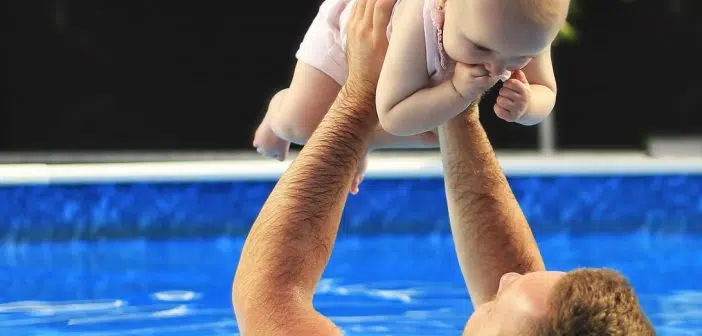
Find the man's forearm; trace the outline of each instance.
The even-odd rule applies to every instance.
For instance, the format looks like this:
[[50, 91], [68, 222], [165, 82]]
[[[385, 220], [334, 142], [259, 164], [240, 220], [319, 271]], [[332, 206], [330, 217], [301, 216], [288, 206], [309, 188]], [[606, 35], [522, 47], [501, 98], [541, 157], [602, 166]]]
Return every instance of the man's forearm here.
[[[343, 206], [361, 158], [364, 154], [371, 134], [377, 125], [372, 93], [356, 90], [352, 87], [344, 87], [331, 108], [296, 159], [281, 177], [263, 207], [250, 232], [245, 244], [235, 280], [235, 300], [246, 302], [246, 298], [236, 298], [237, 293], [246, 296], [248, 291], [258, 297], [249, 299], [260, 302], [266, 300], [265, 295], [289, 295], [294, 299], [311, 300], [316, 285], [329, 259], [337, 232]], [[249, 289], [236, 291], [238, 285]]]
[[[501, 275], [510, 272], [530, 272], [544, 269], [544, 265], [530, 228], [513, 194], [475, 111], [474, 113], [466, 112], [450, 120], [439, 128], [439, 138], [445, 177], [445, 185], [452, 232], [460, 265], [470, 294], [475, 306], [480, 305], [497, 292]], [[470, 107], [477, 109], [477, 103]]]

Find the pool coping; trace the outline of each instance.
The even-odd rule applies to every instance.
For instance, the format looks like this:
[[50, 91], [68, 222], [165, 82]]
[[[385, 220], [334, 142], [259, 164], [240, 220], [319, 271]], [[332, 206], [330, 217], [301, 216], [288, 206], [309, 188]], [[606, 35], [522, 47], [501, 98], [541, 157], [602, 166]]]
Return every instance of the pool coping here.
[[[173, 182], [197, 182], [230, 180], [243, 181], [268, 181], [277, 179], [287, 168], [297, 153], [292, 153], [290, 158], [284, 162], [263, 158], [250, 152], [207, 152], [197, 153], [156, 152], [152, 153], [56, 153], [52, 155], [40, 154], [25, 155], [15, 154], [16, 158], [24, 159], [25, 163], [13, 163], [12, 156], [4, 155], [0, 161], [5, 163], [0, 165], [0, 185], [83, 183]], [[506, 175], [512, 176], [593, 175], [633, 175], [702, 174], [702, 157], [652, 157], [643, 152], [603, 151], [562, 152], [555, 155], [542, 155], [535, 152], [498, 152], [498, 157]], [[398, 178], [434, 178], [444, 176], [439, 151], [389, 151], [370, 154], [367, 178], [379, 179]]]

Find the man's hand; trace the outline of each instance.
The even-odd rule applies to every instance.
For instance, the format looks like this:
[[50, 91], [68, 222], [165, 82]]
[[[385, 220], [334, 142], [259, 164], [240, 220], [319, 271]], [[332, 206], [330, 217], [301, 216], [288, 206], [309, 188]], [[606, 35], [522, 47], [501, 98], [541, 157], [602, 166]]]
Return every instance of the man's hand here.
[[[387, 27], [390, 21], [395, 0], [358, 0], [353, 9], [347, 25], [347, 41], [346, 54], [348, 69], [348, 79], [344, 86], [347, 92], [360, 94], [360, 99], [371, 103], [369, 109], [373, 111], [372, 116], [377, 123], [377, 113], [375, 113], [375, 91], [388, 47], [387, 32]], [[352, 194], [356, 194], [363, 179], [367, 162], [367, 156], [363, 157], [351, 187]]]
[[356, 83], [365, 83], [368, 88], [375, 90], [388, 46], [387, 27], [390, 21], [395, 0], [357, 0], [347, 26], [347, 47], [346, 51], [349, 75], [349, 82]]
[[505, 82], [499, 93], [494, 109], [497, 116], [506, 121], [511, 122], [519, 121], [527, 111], [527, 109], [531, 100], [531, 89], [523, 70], [517, 70], [513, 72], [512, 77]]

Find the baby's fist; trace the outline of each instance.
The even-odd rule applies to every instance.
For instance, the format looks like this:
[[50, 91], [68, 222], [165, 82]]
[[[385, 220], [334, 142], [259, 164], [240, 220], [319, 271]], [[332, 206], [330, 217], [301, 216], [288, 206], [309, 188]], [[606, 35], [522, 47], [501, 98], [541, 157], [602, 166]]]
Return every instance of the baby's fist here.
[[472, 102], [477, 99], [490, 88], [496, 84], [499, 79], [496, 77], [492, 77], [483, 65], [476, 65], [460, 63], [456, 63], [452, 79], [453, 88], [465, 99]]
[[531, 88], [525, 75], [522, 70], [515, 70], [512, 74], [511, 78], [505, 81], [499, 92], [494, 109], [497, 116], [506, 121], [513, 122], [520, 120], [527, 111], [531, 97]]

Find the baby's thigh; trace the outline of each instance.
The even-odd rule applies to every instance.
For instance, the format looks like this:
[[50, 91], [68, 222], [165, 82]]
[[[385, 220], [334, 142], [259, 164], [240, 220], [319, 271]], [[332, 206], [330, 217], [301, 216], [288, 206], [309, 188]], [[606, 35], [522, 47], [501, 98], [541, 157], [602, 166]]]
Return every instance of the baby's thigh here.
[[280, 117], [285, 119], [289, 118], [293, 118], [299, 121], [303, 120], [314, 124], [315, 127], [319, 123], [330, 107], [338, 94], [341, 86], [333, 79], [323, 72], [301, 61], [298, 60], [290, 86], [285, 95], [280, 107]]

